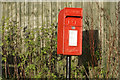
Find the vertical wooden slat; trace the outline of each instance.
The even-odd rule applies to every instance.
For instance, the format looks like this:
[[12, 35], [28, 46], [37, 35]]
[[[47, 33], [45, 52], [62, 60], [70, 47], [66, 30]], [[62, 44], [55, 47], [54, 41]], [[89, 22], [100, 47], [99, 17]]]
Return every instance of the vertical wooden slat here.
[[[2, 36], [1, 38], [2, 34], [2, 18], [3, 6], [2, 2], [0, 2], [0, 13], [1, 11], [0, 16], [0, 44], [2, 44]], [[2, 77], [2, 54], [0, 54], [0, 77]], [[0, 48], [0, 52], [2, 53], [2, 48]]]
[[[53, 26], [51, 26], [52, 22], [52, 18], [51, 16], [52, 14], [52, 13], [51, 9], [52, 11], [51, 6], [52, 8], [52, 2], [47, 2], [47, 7], [46, 5], [47, 12], [46, 17], [47, 15], [47, 23], [46, 21], [47, 25], [47, 28], [52, 30]], [[52, 76], [49, 74], [50, 73], [52, 73], [52, 45], [51, 44], [53, 43], [50, 43], [50, 49], [48, 61], [49, 63], [49, 68], [50, 72], [47, 73], [50, 75], [48, 77]], [[49, 33], [48, 38], [51, 38], [52, 34], [50, 34]], [[52, 42], [51, 39], [50, 42]], [[51, 30], [47, 30], [49, 31]], [[52, 32], [50, 32], [50, 33], [51, 33]], [[46, 44], [47, 44], [47, 43], [46, 42]]]
[[82, 8], [85, 9], [81, 6], [83, 6], [83, 2], [74, 2], [73, 7], [80, 8]]
[[[8, 5], [11, 3], [7, 3], [7, 13], [6, 18], [10, 19], [9, 18], [11, 17], [11, 13], [9, 14], [10, 11], [8, 10], [11, 9], [11, 5]], [[10, 75], [10, 70], [8, 70], [8, 74]], [[6, 65], [9, 66], [9, 65], [10, 64]], [[9, 67], [8, 69], [10, 69]], [[9, 21], [10, 21], [10, 20], [9, 19]], [[8, 52], [8, 54], [9, 54], [9, 53]]]
[[[47, 9], [46, 8], [47, 2], [43, 2], [43, 3], [42, 7], [43, 5], [42, 17], [43, 15], [42, 22], [43, 20], [42, 24], [43, 26], [42, 25], [43, 29], [46, 29], [47, 27], [47, 16], [46, 18], [47, 14]], [[42, 40], [42, 47], [45, 47], [45, 42], [46, 42], [44, 38]], [[46, 56], [42, 55], [42, 61], [45, 60]], [[45, 67], [46, 67], [46, 63], [45, 65], [42, 66]], [[44, 33], [42, 32], [43, 37], [44, 35]], [[45, 76], [45, 75], [43, 75], [43, 79]], [[46, 76], [47, 76], [48, 75], [46, 75]]]
[[[111, 52], [111, 56], [110, 60], [111, 64], [110, 62], [111, 66], [110, 67], [111, 74], [112, 76], [117, 78], [118, 74], [117, 72], [118, 64], [117, 65], [118, 61], [117, 55], [118, 57], [117, 51], [118, 53], [117, 48], [118, 44], [117, 43], [118, 41], [117, 36], [117, 31], [118, 33], [117, 29], [118, 29], [117, 23], [118, 25], [117, 20], [118, 22], [117, 17], [119, 16], [115, 13], [117, 13], [117, 6], [116, 8], [117, 3], [116, 2], [112, 2], [109, 4], [113, 6], [110, 6], [110, 16], [111, 24], [113, 25], [110, 26], [111, 30], [112, 31], [108, 34], [111, 34], [110, 38], [111, 38], [110, 42], [113, 42], [111, 44], [113, 45], [109, 45], [111, 49], [108, 51]], [[115, 46], [114, 47], [114, 45], [115, 45]]]
[[3, 9], [3, 4], [4, 3], [0, 2], [0, 13], [1, 11], [0, 16], [0, 24], [1, 22]]
[[[104, 17], [103, 19], [103, 10], [101, 10], [103, 7], [103, 2], [99, 2], [97, 5], [97, 6], [99, 9], [98, 8], [99, 12], [99, 28], [98, 26], [99, 38], [98, 36], [100, 43], [101, 44], [99, 44], [101, 48], [101, 52], [102, 54], [100, 55], [104, 55], [103, 48], [103, 26], [104, 28], [103, 23], [104, 19], [103, 21]], [[102, 62], [101, 61], [100, 61], [98, 65], [100, 66], [101, 66], [102, 69], [104, 65], [103, 64], [104, 63], [102, 63], [103, 61]], [[100, 78], [102, 77], [101, 75]], [[102, 65], [100, 65], [101, 63]], [[103, 56], [102, 57], [103, 59]]]
[[57, 23], [58, 21], [58, 16], [59, 12], [61, 9], [61, 2], [57, 2]]
[[[34, 27], [33, 28], [34, 32], [33, 30], [34, 37], [34, 41], [37, 42], [36, 40], [37, 36], [36, 28], [38, 27], [38, 9], [37, 5], [38, 7], [37, 2], [35, 2], [34, 5], [34, 16], [35, 14], [34, 19]], [[36, 74], [36, 70], [34, 70], [33, 76], [37, 75]], [[32, 63], [33, 61], [36, 65], [36, 60], [34, 59], [32, 59]], [[37, 54], [34, 53], [36, 52], [32, 53], [33, 56]], [[34, 46], [32, 47], [36, 49], [36, 47]], [[36, 45], [36, 44], [35, 43], [35, 45]]]
[[[45, 17], [47, 12], [46, 7], [46, 2], [43, 2], [43, 14], [42, 12], [43, 18], [43, 23], [42, 24], [44, 28], [47, 26], [46, 21], [47, 23], [47, 18]], [[45, 40], [43, 40], [42, 43], [43, 46], [41, 47], [45, 47]], [[44, 33], [43, 32], [43, 34], [44, 34]]]
[[[5, 36], [5, 32], [6, 32], [5, 29], [5, 28], [7, 26], [3, 24], [5, 23], [3, 22], [7, 21], [5, 20], [7, 16], [6, 13], [7, 12], [6, 3], [4, 1], [3, 6], [3, 10], [4, 8], [3, 15], [3, 21], [2, 25], [5, 27], [2, 27], [4, 29], [1, 29], [5, 31], [3, 34], [2, 35], [3, 38]], [[4, 74], [5, 72], [5, 78], [9, 77], [7, 75], [7, 62], [6, 60], [4, 64], [5, 68], [4, 66], [5, 70]], [[6, 55], [8, 54], [4, 51], [8, 51], [4, 49], [3, 52], [4, 55]], [[5, 44], [4, 39], [2, 39], [4, 45], [4, 42]], [[7, 56], [4, 57], [7, 58]]]
[[56, 26], [57, 24], [57, 9], [56, 5], [57, 7], [57, 2], [52, 2], [51, 7], [52, 11], [51, 9], [51, 23], [55, 23]]
[[[24, 2], [21, 2], [20, 5], [20, 10], [21, 14], [20, 12], [21, 16], [20, 20], [21, 19], [20, 21], [22, 22], [20, 22], [22, 29], [21, 33], [22, 37], [21, 35], [22, 38], [23, 39], [24, 39], [23, 34], [23, 28], [25, 27], [24, 24], [25, 20], [24, 15], [25, 8], [24, 7]], [[24, 52], [24, 47], [23, 47], [22, 51], [23, 54]], [[23, 40], [22, 40], [22, 44], [23, 42], [22, 47], [23, 45], [24, 46], [24, 45]]]
[[115, 65], [116, 69], [115, 72], [116, 74], [116, 78], [120, 79], [118, 78], [119, 76], [119, 57], [118, 59], [119, 53], [119, 49], [118, 51], [119, 47], [119, 43], [118, 45], [119, 39], [119, 35], [118, 37], [119, 31], [118, 32], [119, 24], [119, 11], [118, 2], [115, 2], [115, 23], [114, 24], [116, 27], [115, 32], [116, 30], [116, 41], [115, 45], [116, 45], [115, 49], [116, 53], [115, 51], [116, 55], [115, 54], [116, 60], [116, 62], [115, 60], [116, 66]]
[[119, 60], [118, 55], [119, 57], [118, 52], [119, 45], [118, 42], [119, 41], [118, 34], [118, 25], [119, 27], [118, 21], [119, 23], [118, 16], [118, 2], [115, 2], [115, 24], [114, 24], [116, 27], [115, 32], [116, 30], [116, 41], [115, 45], [116, 45], [115, 49], [116, 53], [115, 51], [116, 55], [115, 54], [116, 59], [115, 63], [116, 61], [116, 67], [115, 65], [116, 69], [115, 71], [116, 75], [116, 78], [118, 78], [119, 74], [118, 70], [119, 72]]
[[118, 66], [119, 64], [118, 73], [118, 79], [120, 79], [120, 0], [118, 3]]
[[73, 1], [75, 0], [72, 0], [72, 7], [75, 8], [75, 3], [77, 3]]
[[[34, 35], [34, 30], [33, 32], [34, 28], [35, 17], [34, 8], [34, 2], [33, 2], [29, 5], [28, 6], [29, 2], [27, 2], [26, 5], [27, 5], [26, 8], [27, 12], [26, 11], [27, 22], [28, 20], [27, 24], [28, 23], [27, 25], [29, 25], [28, 28], [29, 32], [30, 30], [30, 35]], [[33, 46], [34, 48], [34, 45], [31, 46], [30, 44], [29, 49], [29, 54], [30, 52], [29, 59], [29, 63], [32, 64], [33, 60], [32, 62], [32, 57], [34, 53], [31, 53], [32, 47]], [[29, 77], [34, 77], [32, 76], [33, 74], [33, 70], [28, 71], [30, 72], [29, 75]], [[27, 14], [31, 14], [30, 18], [28, 15], [27, 17]], [[30, 38], [30, 37], [28, 38], [32, 41]], [[28, 11], [30, 13], [27, 13]], [[33, 38], [33, 40], [34, 40], [34, 39]]]
[[[90, 12], [89, 8], [88, 10], [89, 7], [89, 3], [87, 2], [83, 2], [83, 20], [84, 18], [83, 25], [83, 30], [87, 30], [89, 26], [84, 23], [84, 22], [88, 20], [87, 14], [88, 16], [88, 11]], [[89, 22], [89, 24], [90, 24], [90, 23]]]
[[98, 30], [99, 22], [99, 12], [98, 7], [99, 3], [97, 6], [96, 2], [93, 2], [93, 17], [94, 25], [93, 23], [94, 29], [94, 30]]
[[68, 2], [61, 2], [61, 7], [60, 5], [61, 8], [59, 9], [62, 9], [66, 7], [68, 7]]
[[[24, 34], [26, 31], [24, 33], [24, 28], [26, 27], [25, 24], [25, 15], [24, 17], [25, 13], [25, 4], [26, 3], [22, 2], [21, 1], [20, 5], [19, 9], [20, 7], [20, 13], [19, 11], [20, 15], [20, 25], [22, 30], [21, 31], [21, 36], [22, 40], [21, 38], [22, 46], [21, 44], [22, 47], [21, 54], [24, 54], [22, 55], [26, 54], [26, 51], [24, 38]], [[26, 75], [26, 74], [25, 71], [24, 73], [25, 69], [23, 69], [27, 67], [24, 65], [22, 65], [22, 68], [21, 68], [23, 72], [23, 77], [27, 76]], [[26, 57], [28, 55], [23, 56]], [[25, 61], [24, 62], [25, 64]], [[22, 76], [22, 75], [21, 74], [21, 76]]]
[[[109, 36], [108, 38], [107, 36], [107, 41], [109, 41], [109, 44], [106, 46], [109, 48], [107, 52], [107, 56], [108, 58], [107, 63], [108, 61], [107, 65], [109, 65], [109, 70], [108, 71], [110, 72], [109, 75], [114, 76], [113, 71], [114, 65], [113, 64], [113, 60], [112, 59], [114, 58], [112, 58], [115, 53], [113, 51], [113, 46], [111, 46], [111, 43], [113, 43], [112, 39], [114, 38], [112, 37], [111, 37], [114, 33], [113, 32], [115, 28], [114, 23], [115, 22], [111, 20], [114, 18], [111, 16], [115, 16], [114, 17], [116, 16], [110, 14], [113, 14], [114, 14], [114, 6], [116, 6], [112, 4], [115, 4], [110, 2], [109, 5], [112, 5], [108, 7], [110, 8], [108, 9], [109, 11], [109, 15], [110, 15], [109, 18], [109, 26], [108, 24], [109, 28], [110, 29], [107, 28], [106, 32], [108, 37]], [[114, 29], [112, 28], [114, 25]], [[114, 20], [115, 20], [116, 19], [114, 19]], [[112, 24], [111, 22], [112, 21]], [[108, 36], [108, 34], [109, 34], [109, 35]], [[114, 36], [115, 38], [115, 35]], [[114, 60], [114, 62], [115, 62], [115, 61]], [[108, 67], [107, 66], [107, 68], [108, 68]]]
[[[106, 48], [106, 42], [105, 42], [106, 40], [105, 27], [104, 23], [105, 25], [105, 19], [104, 22], [101, 24], [103, 25], [102, 30], [102, 55], [101, 53], [102, 57], [102, 68], [106, 70], [106, 51], [105, 46]], [[103, 7], [105, 10], [105, 5], [108, 5], [104, 3], [103, 4], [104, 7]], [[104, 12], [103, 13], [104, 15]], [[104, 19], [104, 18], [103, 17], [103, 19]]]
[[25, 13], [24, 11], [25, 23], [24, 22], [25, 26], [24, 27], [28, 26], [26, 27], [29, 28], [31, 27], [27, 25], [30, 23], [29, 22], [28, 19], [29, 21], [28, 12], [28, 8], [31, 6], [28, 6], [28, 2], [25, 2], [24, 5]]
[[[110, 27], [111, 25], [110, 25], [110, 21], [111, 20], [109, 15], [110, 15], [110, 2], [106, 3], [104, 5], [106, 5], [104, 7], [106, 9], [105, 13], [104, 13], [108, 19], [109, 19], [104, 21], [105, 25], [104, 25], [104, 34], [105, 34], [105, 40], [104, 41], [105, 42], [105, 45], [104, 45], [105, 47], [104, 48], [105, 49], [105, 57], [107, 58], [105, 59], [105, 66], [104, 66], [104, 69], [107, 69], [107, 71], [110, 71], [110, 65], [109, 64], [110, 64], [109, 60], [111, 56], [111, 52], [109, 51], [110, 50], [110, 40], [112, 39], [110, 37], [111, 36], [111, 27]], [[106, 48], [106, 47], [108, 47]], [[107, 48], [108, 48], [108, 49]], [[108, 76], [107, 76], [108, 77]]]
[[[42, 6], [43, 8], [42, 4], [44, 3], [40, 2], [38, 4], [38, 29], [42, 27], [42, 22], [43, 24], [42, 20], [43, 18], [42, 13], [43, 9]], [[41, 67], [42, 61], [42, 57], [41, 53], [42, 43], [41, 36], [42, 36], [41, 32], [39, 33], [37, 34], [39, 34], [38, 37], [40, 37], [40, 43], [39, 41], [40, 45], [39, 44], [40, 47], [38, 49], [39, 53], [38, 53], [41, 58], [39, 59], [41, 60], [38, 68], [36, 69], [38, 69], [37, 72], [38, 74], [40, 72], [42, 68]]]
[[[101, 50], [102, 54], [101, 55], [104, 55], [103, 46], [104, 46], [103, 39], [103, 26], [104, 28], [103, 23], [104, 19], [103, 21], [104, 17], [103, 19], [103, 11], [101, 10], [103, 7], [103, 2], [99, 2], [97, 5], [97, 6], [99, 9], [98, 8], [99, 12], [99, 28], [98, 26], [99, 32], [98, 30], [99, 34], [99, 37]], [[103, 64], [103, 59], [101, 63], [98, 64], [101, 64], [102, 63], [101, 67], [102, 69], [104, 65]], [[101, 57], [104, 58], [103, 56]], [[100, 77], [101, 79], [101, 76]]]
[[[62, 3], [58, 2], [58, 0], [57, 1], [57, 23], [58, 21], [58, 16], [61, 6], [61, 4]], [[59, 67], [59, 62], [57, 60], [56, 66], [57, 74], [59, 71], [60, 65]], [[60, 57], [60, 55], [57, 56]], [[58, 28], [58, 25], [57, 26]], [[57, 59], [58, 59], [58, 58], [57, 57]]]
[[[51, 2], [51, 27], [54, 29], [58, 29], [56, 28], [57, 24], [57, 9], [56, 5], [57, 7], [57, 2]], [[53, 70], [55, 74], [57, 71], [57, 61], [55, 60], [53, 64], [55, 64], [53, 66]], [[56, 57], [56, 52], [51, 54], [53, 54], [53, 57]], [[56, 33], [52, 34], [56, 36]], [[53, 50], [56, 51], [55, 47]], [[53, 42], [54, 45], [56, 42]], [[56, 31], [57, 33], [57, 30]], [[55, 38], [55, 37], [54, 36], [54, 38]]]
[[[15, 54], [16, 52], [15, 59], [15, 63], [16, 73], [16, 77], [19, 78], [18, 70], [17, 63], [18, 62], [17, 57], [19, 53], [19, 48], [18, 50], [19, 42], [18, 43], [19, 39], [18, 41], [19, 37], [18, 35], [19, 35], [18, 31], [19, 33], [18, 28], [18, 23], [16, 23], [17, 28], [16, 27], [17, 35], [16, 43], [16, 47]], [[16, 22], [17, 22], [17, 6], [18, 8], [17, 3], [16, 1], [14, 4], [15, 9], [14, 12], [15, 16], [14, 17]]]
[[67, 7], [72, 7], [72, 2], [67, 2]]
[[[18, 29], [18, 36], [19, 34], [18, 38], [19, 36], [18, 41], [18, 51], [19, 49], [18, 55], [20, 55], [22, 54], [22, 44], [21, 39], [22, 41], [21, 34], [22, 29], [21, 26], [21, 3], [19, 2], [17, 2], [17, 13], [16, 11], [17, 15], [17, 19], [18, 25], [17, 23]], [[19, 72], [20, 72], [20, 77], [22, 77], [22, 66], [20, 66], [21, 68]], [[20, 61], [19, 59], [18, 61]], [[22, 56], [20, 56], [20, 57], [21, 57]], [[20, 63], [19, 62], [19, 64], [20, 64]]]
[[[65, 65], [66, 65], [66, 56], [65, 57], [63, 55], [61, 57], [64, 57], [61, 61], [62, 62], [62, 64], [58, 65], [59, 67], [58, 73], [63, 74], [65, 78], [66, 77], [66, 68], [65, 68]], [[60, 9], [59, 10], [62, 10], [63, 8], [68, 7], [68, 2], [61, 2], [61, 4], [60, 4]], [[63, 62], [65, 62], [63, 63]], [[59, 6], [59, 5], [58, 5]]]

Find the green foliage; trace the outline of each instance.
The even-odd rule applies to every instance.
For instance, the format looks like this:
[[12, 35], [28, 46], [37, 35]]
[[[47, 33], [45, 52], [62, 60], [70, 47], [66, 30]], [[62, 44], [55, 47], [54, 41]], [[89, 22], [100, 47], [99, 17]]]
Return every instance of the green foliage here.
[[[54, 79], [58, 78], [58, 77], [62, 79], [65, 78], [65, 75], [63, 71], [65, 71], [65, 69], [64, 70], [59, 70], [57, 71], [56, 67], [59, 67], [59, 66], [65, 68], [66, 65], [65, 66], [64, 60], [65, 62], [65, 57], [61, 55], [57, 56], [56, 49], [57, 51], [57, 35], [56, 33], [57, 29], [55, 28], [55, 24], [50, 24], [52, 25], [48, 27], [43, 25], [40, 27], [32, 28], [32, 26], [28, 25], [25, 29], [23, 26], [23, 28], [18, 25], [18, 22], [14, 21], [10, 21], [10, 20], [8, 17], [4, 22], [2, 28], [2, 44], [1, 44], [3, 48], [2, 61], [6, 62], [8, 57], [8, 55], [12, 55], [14, 57], [18, 56], [19, 59], [14, 63], [17, 63], [17, 67], [22, 73], [22, 75], [24, 70], [25, 74], [25, 77], [34, 78], [54, 78]], [[76, 78], [74, 77], [81, 78], [85, 78], [86, 76], [86, 70], [84, 66], [80, 66], [72, 64], [71, 67], [72, 78]], [[99, 58], [99, 51], [96, 51], [95, 54], [97, 57], [98, 60]], [[71, 61], [73, 62], [71, 63], [75, 63], [75, 59]], [[24, 77], [22, 76], [19, 74], [20, 77]], [[60, 65], [58, 66], [56, 64], [56, 63]], [[101, 75], [103, 73], [102, 71]], [[96, 68], [95, 70], [97, 70]], [[62, 73], [60, 72], [62, 71]], [[8, 54], [5, 54], [6, 53]]]
[[[56, 50], [57, 46], [56, 41], [57, 40], [55, 32], [56, 32], [55, 24], [51, 24], [51, 26], [47, 27], [48, 26], [43, 26], [39, 28], [40, 27], [32, 28], [31, 28], [32, 26], [23, 27], [23, 28], [18, 25], [18, 22], [14, 21], [10, 21], [10, 19], [9, 18], [5, 19], [3, 18], [2, 34], [2, 44], [1, 44], [3, 48], [2, 61], [6, 62], [8, 57], [8, 55], [12, 55], [14, 57], [18, 56], [19, 59], [14, 63], [17, 63], [18, 70], [22, 72], [24, 69], [25, 73], [25, 77], [38, 78], [49, 77], [56, 78], [56, 74], [52, 71], [54, 70], [52, 66], [50, 66], [55, 64], [56, 52]], [[50, 72], [50, 76], [49, 74]], [[5, 54], [6, 53], [8, 54]], [[19, 75], [20, 77], [20, 74]]]

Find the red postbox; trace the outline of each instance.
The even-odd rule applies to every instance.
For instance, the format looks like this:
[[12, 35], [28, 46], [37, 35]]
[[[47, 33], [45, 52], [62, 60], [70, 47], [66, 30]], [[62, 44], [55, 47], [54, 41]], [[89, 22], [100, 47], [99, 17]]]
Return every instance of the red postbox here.
[[82, 8], [66, 8], [62, 9], [59, 13], [58, 18], [58, 27], [57, 42], [57, 54], [70, 55], [81, 55], [82, 53], [82, 19], [83, 15], [82, 11], [83, 12]]

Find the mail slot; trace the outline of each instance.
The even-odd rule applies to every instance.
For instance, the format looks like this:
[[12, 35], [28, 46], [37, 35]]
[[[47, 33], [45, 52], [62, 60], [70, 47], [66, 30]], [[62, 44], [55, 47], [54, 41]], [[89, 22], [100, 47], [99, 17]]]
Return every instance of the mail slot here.
[[81, 55], [82, 53], [82, 16], [83, 18], [82, 13], [83, 12], [82, 8], [66, 8], [62, 9], [59, 13], [58, 18], [58, 27], [57, 42], [57, 54], [70, 55]]

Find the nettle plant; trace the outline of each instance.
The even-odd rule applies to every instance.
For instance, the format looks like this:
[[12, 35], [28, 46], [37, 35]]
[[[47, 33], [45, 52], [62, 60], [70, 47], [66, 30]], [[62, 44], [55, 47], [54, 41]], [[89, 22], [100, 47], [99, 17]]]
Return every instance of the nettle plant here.
[[[22, 77], [36, 78], [55, 77], [56, 77], [55, 72], [55, 59], [57, 59], [56, 51], [57, 47], [56, 41], [57, 39], [56, 32], [56, 28], [55, 24], [51, 24], [50, 27], [43, 26], [43, 25], [40, 27], [31, 28], [33, 27], [29, 25], [28, 26], [22, 27], [19, 26], [19, 22], [14, 21], [9, 18], [7, 18], [3, 17], [2, 30], [2, 61], [4, 64], [5, 65], [3, 69], [4, 69], [5, 76], [3, 77], [8, 78], [17, 78]], [[12, 65], [13, 63], [14, 70], [12, 73], [9, 67], [10, 63], [10, 61]]]
[[9, 64], [14, 64], [14, 71], [13, 75], [15, 78], [15, 74], [17, 78], [18, 76], [18, 70], [17, 66], [18, 60], [17, 61], [18, 56], [17, 58], [18, 54], [22, 53], [21, 52], [21, 39], [23, 38], [19, 37], [22, 35], [20, 33], [21, 27], [18, 27], [18, 22], [11, 20], [9, 19], [11, 18], [6, 18], [6, 20], [3, 16], [2, 31], [2, 60], [5, 66], [4, 65], [5, 73], [5, 78], [10, 77], [10, 78], [12, 77], [11, 73], [9, 69]]

